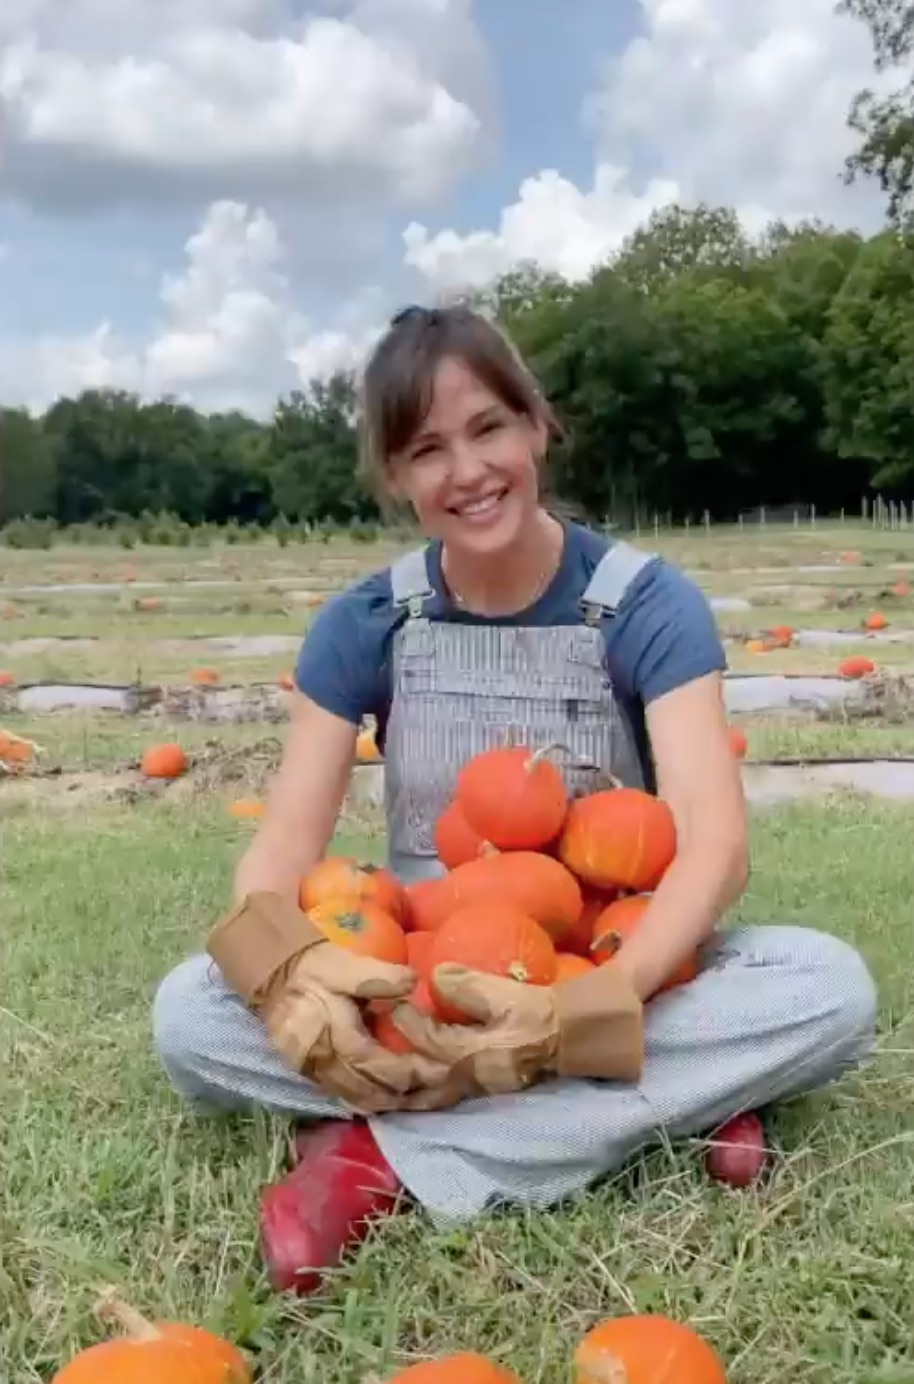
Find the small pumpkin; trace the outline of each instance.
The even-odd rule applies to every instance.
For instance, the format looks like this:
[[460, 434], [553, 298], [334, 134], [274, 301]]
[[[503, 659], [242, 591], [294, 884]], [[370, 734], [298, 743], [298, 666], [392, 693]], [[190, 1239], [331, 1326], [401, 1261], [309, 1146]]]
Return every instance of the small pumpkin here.
[[554, 841], [562, 827], [569, 802], [563, 776], [548, 757], [557, 746], [548, 746], [536, 751], [524, 746], [503, 746], [484, 751], [472, 758], [463, 768], [458, 776], [456, 796], [469, 826], [482, 838], [501, 850], [536, 850]]
[[592, 971], [596, 969], [595, 965], [584, 957], [571, 953], [562, 952], [557, 955], [556, 975], [553, 984], [557, 985]]
[[869, 631], [880, 631], [885, 630], [888, 626], [889, 622], [886, 616], [881, 612], [878, 611], [868, 614], [864, 621], [864, 627]]
[[[411, 1042], [395, 1023], [392, 1014], [392, 1010], [388, 1003], [384, 1001], [383, 1006], [374, 1009], [370, 1023], [370, 1028], [377, 1042], [391, 1051], [400, 1054], [411, 1052], [415, 1050]], [[437, 1012], [428, 981], [420, 978], [409, 997], [408, 1003], [421, 1013], [431, 1016]]]
[[[597, 919], [594, 925], [594, 940], [591, 952], [592, 959], [599, 965], [611, 963], [624, 941], [636, 931], [650, 902], [650, 896], [634, 895], [617, 900], [608, 906]], [[698, 959], [696, 955], [685, 959], [659, 988], [655, 993], [660, 994], [694, 980], [699, 973]]]
[[474, 1352], [461, 1352], [416, 1364], [396, 1374], [388, 1384], [523, 1384], [518, 1376], [510, 1370], [497, 1364]]
[[402, 923], [405, 915], [404, 891], [396, 877], [386, 869], [372, 864], [364, 864], [349, 856], [329, 856], [315, 864], [302, 879], [300, 889], [300, 904], [304, 912], [328, 899], [346, 899], [356, 904], [371, 901]]
[[194, 685], [203, 686], [216, 686], [220, 681], [220, 675], [218, 671], [214, 669], [205, 667], [193, 669], [190, 674], [190, 680]]
[[405, 925], [414, 931], [431, 932], [442, 922], [441, 899], [442, 878], [432, 878], [413, 882], [405, 887], [403, 892], [404, 896]]
[[911, 584], [906, 580], [902, 579], [893, 584], [891, 588], [891, 594], [898, 598], [905, 598], [911, 595]]
[[618, 787], [586, 796], [572, 803], [558, 848], [559, 859], [582, 881], [598, 888], [612, 888], [643, 892], [655, 889], [676, 855], [676, 828], [671, 810], [663, 800], [637, 788]]
[[144, 613], [151, 613], [161, 611], [164, 607], [164, 601], [158, 597], [145, 596], [134, 599], [134, 608], [137, 612]]
[[366, 729], [359, 733], [356, 740], [355, 755], [357, 762], [364, 763], [377, 762], [381, 758], [374, 731]]
[[762, 654], [771, 651], [768, 643], [762, 639], [753, 638], [748, 640], [744, 646], [746, 652], [752, 654]]
[[495, 853], [496, 848], [471, 828], [458, 801], [453, 801], [437, 820], [434, 831], [434, 842], [437, 855], [442, 864], [450, 871], [483, 855]]
[[252, 1374], [241, 1352], [226, 1340], [198, 1326], [168, 1321], [150, 1322], [110, 1289], [96, 1306], [96, 1313], [102, 1321], [116, 1323], [125, 1333], [122, 1337], [94, 1345], [82, 1351], [53, 1377], [52, 1384], [166, 1384], [251, 1384]]
[[575, 1384], [727, 1384], [723, 1363], [714, 1348], [687, 1325], [658, 1314], [635, 1314], [602, 1321], [584, 1336], [575, 1353]]
[[152, 745], [145, 750], [140, 761], [141, 772], [148, 778], [169, 780], [178, 778], [187, 771], [188, 761], [186, 753], [179, 744], [171, 742]]
[[0, 671], [0, 687], [12, 687], [16, 685], [16, 677], [12, 672], [6, 671]]
[[767, 638], [768, 642], [776, 647], [790, 647], [795, 637], [795, 632], [792, 626], [786, 625], [777, 625], [767, 632]]
[[308, 917], [330, 941], [360, 956], [371, 957], [394, 964], [406, 965], [408, 958], [405, 934], [395, 918], [374, 902], [343, 897], [338, 899], [328, 898], [306, 910]]
[[266, 814], [266, 806], [263, 801], [252, 799], [240, 799], [228, 804], [229, 815], [238, 820], [259, 820]]
[[39, 747], [36, 742], [18, 735], [0, 727], [0, 764], [10, 770], [17, 771], [30, 765], [39, 751]]
[[422, 931], [413, 931], [406, 934], [407, 961], [409, 966], [421, 976], [426, 975], [432, 940], [432, 933]]
[[744, 759], [748, 751], [748, 740], [744, 731], [735, 725], [728, 728], [728, 737], [731, 750], [735, 757], [740, 760]]
[[841, 677], [852, 679], [858, 679], [873, 673], [877, 670], [875, 663], [867, 657], [858, 655], [847, 658], [838, 665], [838, 672]]
[[593, 940], [593, 930], [596, 920], [606, 907], [619, 896], [616, 890], [599, 891], [584, 884], [582, 890], [583, 906], [579, 917], [571, 929], [563, 934], [561, 940], [561, 950], [588, 958]]
[[419, 925], [435, 931], [455, 912], [469, 905], [495, 900], [515, 906], [539, 923], [557, 943], [563, 943], [578, 921], [583, 905], [580, 886], [569, 870], [553, 857], [530, 851], [496, 853], [462, 864], [434, 884], [436, 888], [426, 890], [423, 899], [424, 912]]
[[447, 1023], [473, 1022], [445, 1000], [436, 988], [435, 971], [440, 964], [454, 963], [470, 969], [532, 985], [548, 986], [554, 983], [557, 971], [557, 954], [549, 934], [530, 916], [514, 905], [496, 899], [470, 905], [457, 911], [435, 932], [428, 959], [429, 985], [439, 1017]]

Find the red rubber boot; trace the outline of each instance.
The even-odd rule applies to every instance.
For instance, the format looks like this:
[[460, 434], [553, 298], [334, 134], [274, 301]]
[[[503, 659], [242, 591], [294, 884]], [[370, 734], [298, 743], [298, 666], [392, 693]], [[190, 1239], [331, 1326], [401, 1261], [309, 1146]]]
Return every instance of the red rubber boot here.
[[273, 1288], [305, 1295], [318, 1290], [326, 1270], [338, 1264], [346, 1250], [365, 1237], [370, 1219], [393, 1212], [402, 1185], [386, 1162], [365, 1121], [329, 1121], [298, 1131], [295, 1141], [296, 1167], [283, 1181], [267, 1188], [261, 1197], [259, 1242]]
[[746, 1112], [733, 1117], [717, 1129], [710, 1138], [705, 1160], [707, 1171], [712, 1178], [735, 1187], [746, 1187], [757, 1181], [765, 1170], [769, 1160], [765, 1131], [760, 1117], [755, 1112]]

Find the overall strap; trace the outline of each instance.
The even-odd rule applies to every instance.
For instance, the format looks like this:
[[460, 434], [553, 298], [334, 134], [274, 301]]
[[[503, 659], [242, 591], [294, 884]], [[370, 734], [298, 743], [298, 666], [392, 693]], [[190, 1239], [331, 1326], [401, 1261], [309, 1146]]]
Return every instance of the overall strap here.
[[393, 606], [398, 609], [406, 607], [410, 618], [421, 617], [425, 602], [436, 594], [429, 580], [427, 566], [427, 549], [423, 547], [409, 552], [399, 558], [391, 565], [390, 572]]
[[596, 567], [581, 599], [587, 624], [598, 624], [603, 617], [615, 615], [632, 583], [648, 564], [656, 559], [656, 554], [638, 550], [621, 540], [609, 548]]

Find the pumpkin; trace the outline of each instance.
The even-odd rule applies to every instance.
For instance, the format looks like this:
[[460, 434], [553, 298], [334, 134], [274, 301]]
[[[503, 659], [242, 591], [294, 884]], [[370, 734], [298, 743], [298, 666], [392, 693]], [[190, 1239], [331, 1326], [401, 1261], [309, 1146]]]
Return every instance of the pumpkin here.
[[540, 924], [557, 943], [572, 931], [580, 916], [583, 905], [580, 886], [572, 874], [555, 858], [534, 852], [505, 852], [482, 857], [459, 866], [434, 884], [436, 888], [425, 891], [423, 917], [418, 925], [436, 931], [455, 911], [469, 905], [493, 900], [514, 905]]
[[150, 613], [159, 611], [164, 608], [164, 602], [161, 598], [155, 597], [142, 597], [134, 599], [134, 607], [136, 611], [143, 613]]
[[861, 552], [854, 550], [841, 552], [839, 555], [839, 561], [844, 564], [849, 565], [860, 565], [863, 560], [863, 556]]
[[125, 1333], [123, 1337], [94, 1345], [82, 1351], [53, 1377], [52, 1384], [165, 1384], [250, 1384], [252, 1376], [244, 1357], [236, 1347], [215, 1334], [193, 1325], [166, 1321], [152, 1323], [109, 1290], [95, 1308], [100, 1320], [118, 1323]]
[[163, 779], [176, 779], [185, 773], [188, 767], [188, 759], [182, 747], [176, 743], [163, 743], [150, 746], [144, 751], [140, 763], [141, 772], [148, 778]]
[[906, 580], [898, 580], [891, 588], [891, 594], [899, 598], [907, 598], [911, 593], [911, 584]]
[[781, 647], [789, 647], [793, 642], [795, 635], [794, 629], [788, 625], [779, 625], [772, 628], [768, 633], [768, 640]]
[[[413, 1045], [394, 1022], [390, 1002], [385, 1001], [376, 1009], [372, 1005], [373, 1013], [370, 1023], [371, 1030], [376, 1041], [393, 1052], [400, 1054], [414, 1051]], [[431, 1016], [437, 1011], [427, 979], [420, 979], [409, 996], [408, 1003], [420, 1012]]]
[[495, 853], [496, 848], [471, 828], [459, 802], [453, 801], [437, 820], [434, 831], [434, 841], [437, 855], [442, 864], [450, 870], [486, 854]]
[[399, 1373], [390, 1380], [388, 1384], [522, 1384], [518, 1376], [507, 1368], [498, 1365], [475, 1352], [461, 1352], [414, 1365]]
[[724, 1366], [718, 1354], [706, 1341], [687, 1325], [658, 1314], [644, 1314], [621, 1317], [601, 1322], [585, 1335], [575, 1353], [575, 1384], [726, 1384]]
[[191, 671], [190, 679], [193, 684], [203, 686], [211, 686], [220, 683], [220, 676], [219, 672], [211, 668], [198, 668]]
[[266, 811], [266, 806], [262, 801], [250, 799], [240, 799], [229, 804], [228, 813], [234, 818], [241, 820], [254, 820], [262, 818]]
[[841, 677], [855, 679], [861, 678], [876, 671], [876, 664], [868, 658], [859, 655], [850, 657], [839, 664], [838, 672]]
[[407, 965], [406, 936], [396, 919], [377, 904], [369, 901], [360, 901], [350, 897], [328, 898], [306, 910], [308, 918], [331, 942], [357, 954], [395, 964]]
[[40, 747], [33, 741], [20, 736], [10, 731], [0, 728], [0, 765], [11, 771], [18, 771], [32, 763]]
[[557, 985], [597, 969], [592, 962], [581, 956], [571, 953], [558, 953], [556, 975], [553, 984]]
[[617, 891], [612, 890], [598, 891], [584, 885], [582, 889], [583, 905], [581, 913], [573, 927], [561, 937], [561, 950], [589, 958], [593, 937], [593, 929], [597, 918], [603, 911], [617, 896]]
[[416, 931], [408, 933], [406, 937], [407, 959], [407, 964], [421, 976], [426, 974], [432, 939], [431, 932]]
[[13, 673], [6, 671], [0, 671], [0, 687], [13, 687], [16, 683], [16, 678]]
[[759, 654], [769, 652], [770, 648], [766, 641], [756, 638], [748, 640], [745, 644], [745, 652], [753, 654]]
[[504, 746], [482, 752], [468, 762], [458, 774], [456, 796], [469, 826], [482, 838], [501, 850], [535, 850], [552, 842], [561, 830], [567, 809], [568, 799], [563, 777], [547, 756], [556, 746], [549, 746], [535, 752], [525, 746]]
[[364, 730], [357, 736], [355, 751], [356, 760], [361, 763], [380, 761], [381, 755], [376, 742], [374, 730]]
[[439, 1017], [447, 1023], [473, 1022], [445, 1000], [436, 988], [435, 969], [443, 963], [454, 963], [470, 969], [528, 984], [546, 986], [553, 984], [557, 971], [557, 954], [549, 934], [531, 917], [513, 904], [494, 899], [469, 905], [452, 914], [434, 935], [428, 958], [429, 985]]
[[613, 888], [644, 892], [656, 888], [674, 858], [676, 850], [676, 828], [671, 810], [663, 800], [635, 788], [619, 787], [585, 796], [572, 803], [558, 848], [559, 859], [581, 880], [598, 888]]
[[[636, 895], [620, 899], [609, 905], [597, 919], [594, 925], [594, 940], [591, 953], [593, 959], [600, 965], [610, 963], [625, 940], [636, 931], [650, 902], [650, 897], [642, 895]], [[699, 972], [697, 955], [685, 959], [655, 993], [659, 994], [694, 980]]]
[[442, 921], [441, 904], [441, 886], [443, 882], [439, 877], [412, 882], [404, 888], [404, 898], [405, 925], [412, 929], [427, 932], [433, 931]]
[[732, 752], [736, 758], [741, 760], [745, 758], [748, 750], [748, 740], [746, 735], [738, 726], [730, 726], [728, 729], [728, 735], [730, 747]]
[[321, 860], [306, 873], [300, 884], [300, 903], [304, 912], [328, 899], [347, 899], [354, 903], [370, 901], [401, 922], [405, 917], [405, 906], [402, 887], [394, 875], [385, 869], [371, 864], [363, 864], [349, 856], [332, 856]]
[[870, 631], [881, 631], [888, 627], [889, 622], [886, 616], [881, 612], [876, 611], [870, 614], [865, 618], [864, 623], [865, 628]]

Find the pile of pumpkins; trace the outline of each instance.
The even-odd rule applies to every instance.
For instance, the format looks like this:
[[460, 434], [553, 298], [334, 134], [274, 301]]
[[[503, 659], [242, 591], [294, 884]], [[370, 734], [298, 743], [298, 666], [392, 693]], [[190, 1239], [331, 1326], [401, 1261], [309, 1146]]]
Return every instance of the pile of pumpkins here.
[[[120, 1327], [122, 1335], [83, 1350], [53, 1378], [52, 1384], [169, 1384], [252, 1384], [253, 1373], [243, 1353], [229, 1341], [198, 1326], [177, 1322], [151, 1322], [109, 1289], [96, 1307], [99, 1318]], [[574, 1384], [726, 1384], [725, 1370], [717, 1351], [701, 1336], [685, 1324], [656, 1313], [612, 1318], [598, 1323], [579, 1342], [573, 1356]], [[465, 1351], [441, 1356], [407, 1367], [388, 1380], [387, 1384], [524, 1384], [519, 1375], [479, 1353]]]
[[[448, 962], [533, 985], [557, 985], [611, 961], [639, 924], [654, 891], [676, 855], [676, 829], [668, 804], [648, 792], [619, 785], [571, 800], [556, 761], [563, 749], [513, 746], [492, 748], [473, 757], [459, 773], [454, 796], [434, 826], [435, 847], [445, 874], [403, 887], [389, 871], [345, 857], [328, 857], [316, 864], [300, 882], [300, 907], [331, 940], [357, 953], [412, 967], [419, 978], [410, 1000], [415, 1007], [448, 1023], [467, 1021], [435, 991], [435, 968]], [[380, 1002], [373, 1002], [367, 1017], [378, 1041], [399, 1052], [410, 1046]], [[663, 985], [663, 990], [692, 980], [697, 972], [697, 958], [689, 957]]]

